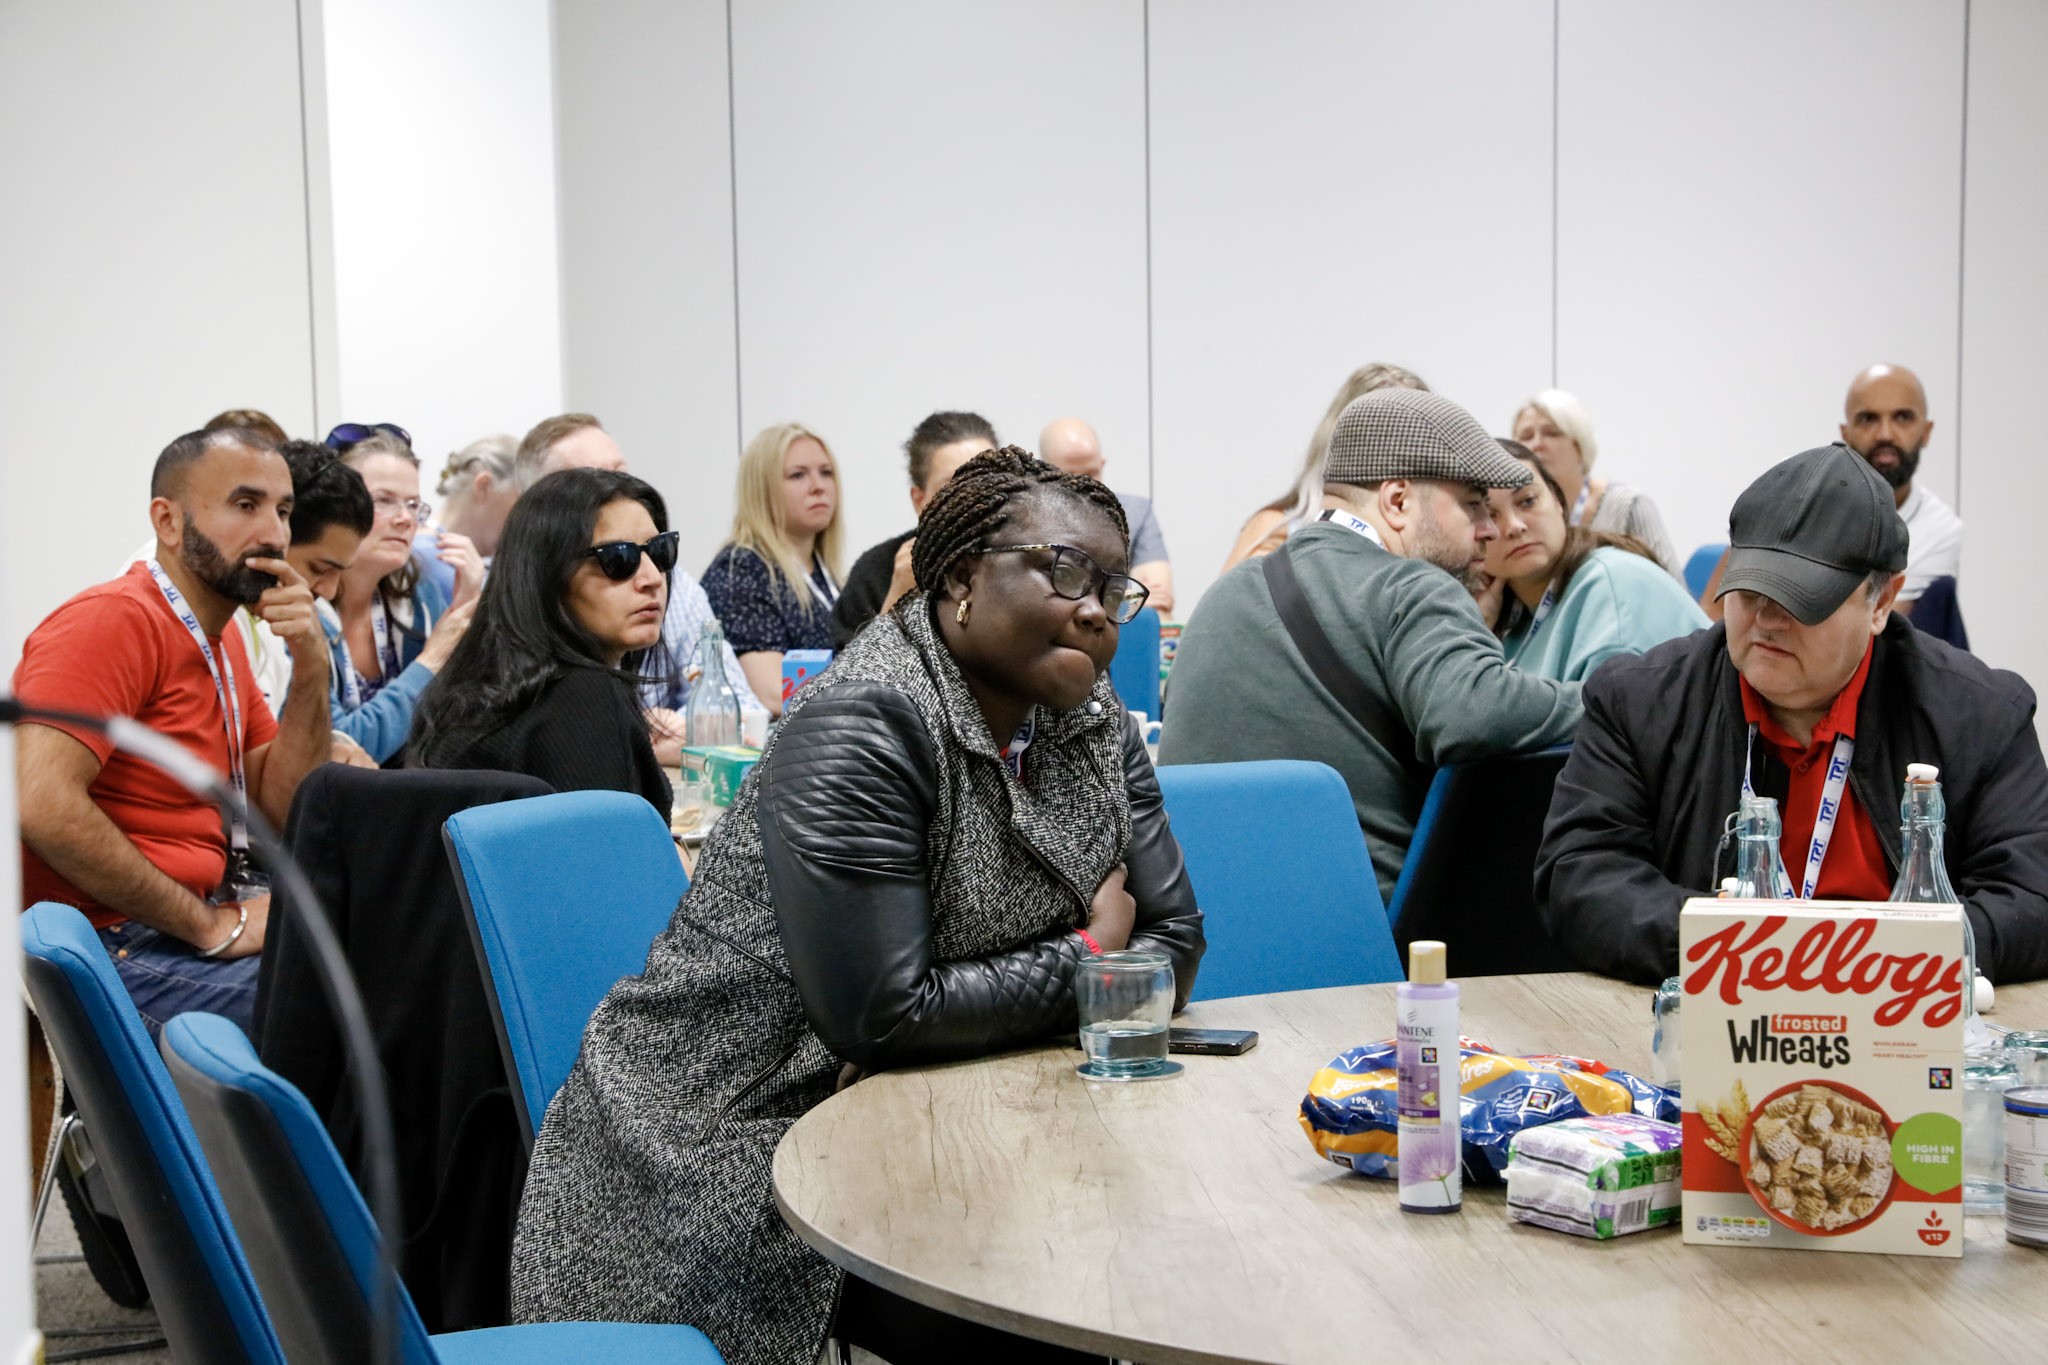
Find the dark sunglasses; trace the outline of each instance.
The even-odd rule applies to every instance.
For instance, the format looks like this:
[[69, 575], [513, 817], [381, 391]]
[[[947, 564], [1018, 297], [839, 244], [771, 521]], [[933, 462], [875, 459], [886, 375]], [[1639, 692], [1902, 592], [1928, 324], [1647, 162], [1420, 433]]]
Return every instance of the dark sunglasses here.
[[340, 454], [376, 434], [383, 434], [395, 437], [411, 448], [411, 439], [408, 432], [395, 424], [381, 423], [367, 425], [353, 422], [338, 424], [330, 430], [323, 442], [326, 447]]
[[659, 534], [643, 544], [624, 541], [603, 543], [586, 549], [581, 556], [594, 559], [601, 572], [612, 581], [627, 581], [637, 572], [643, 552], [658, 571], [665, 575], [672, 570], [678, 557], [680, 532], [671, 530]]
[[1054, 543], [983, 546], [978, 554], [1048, 551], [1052, 557], [1046, 571], [1055, 595], [1068, 600], [1081, 600], [1092, 593], [1100, 600], [1106, 613], [1119, 625], [1130, 622], [1144, 606], [1150, 590], [1131, 576], [1105, 572], [1084, 552], [1072, 547]]

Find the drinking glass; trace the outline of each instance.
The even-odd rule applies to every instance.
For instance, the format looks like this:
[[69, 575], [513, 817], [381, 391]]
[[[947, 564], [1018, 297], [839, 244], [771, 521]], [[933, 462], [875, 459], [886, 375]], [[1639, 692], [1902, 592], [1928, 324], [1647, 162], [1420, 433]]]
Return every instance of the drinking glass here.
[[1170, 961], [1162, 951], [1129, 950], [1092, 955], [1077, 967], [1075, 980], [1080, 1026], [1080, 1042], [1087, 1059], [1079, 1069], [1083, 1075], [1104, 1080], [1139, 1080], [1178, 1073], [1181, 1065], [1168, 1060], [1168, 1031], [1175, 998], [1175, 981]]
[[2019, 1079], [2016, 1084], [2029, 1087], [2048, 1086], [2048, 1030], [2010, 1032], [2003, 1037], [2003, 1046], [2008, 1058], [2018, 1070]]
[[2004, 1139], [2005, 1125], [2004, 1092], [2020, 1084], [2020, 1072], [2004, 1053], [1966, 1059], [1963, 1124], [1964, 1206], [1967, 1213], [2000, 1212], [2004, 1205]]

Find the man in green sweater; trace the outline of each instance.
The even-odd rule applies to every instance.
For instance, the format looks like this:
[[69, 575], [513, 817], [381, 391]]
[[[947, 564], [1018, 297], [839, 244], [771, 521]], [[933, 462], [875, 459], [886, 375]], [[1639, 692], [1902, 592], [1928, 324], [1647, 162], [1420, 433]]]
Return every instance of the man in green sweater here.
[[1327, 762], [1347, 779], [1384, 898], [1391, 896], [1435, 766], [1566, 743], [1580, 718], [1580, 686], [1523, 674], [1509, 666], [1464, 584], [1496, 533], [1485, 501], [1488, 489], [1523, 487], [1532, 477], [1464, 409], [1435, 393], [1389, 388], [1356, 398], [1341, 414], [1330, 441], [1322, 518], [1302, 528], [1276, 554], [1242, 563], [1210, 588], [1183, 629], [1159, 753], [1163, 764], [1294, 758]]

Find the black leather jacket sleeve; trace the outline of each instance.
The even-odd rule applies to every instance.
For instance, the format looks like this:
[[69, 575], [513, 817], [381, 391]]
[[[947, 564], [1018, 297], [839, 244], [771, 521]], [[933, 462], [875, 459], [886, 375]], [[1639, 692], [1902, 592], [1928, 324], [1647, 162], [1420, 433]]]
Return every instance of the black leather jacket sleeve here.
[[[884, 685], [848, 683], [814, 698], [785, 724], [761, 777], [757, 815], [772, 899], [789, 969], [811, 1026], [835, 1054], [868, 1070], [977, 1056], [1042, 1039], [1078, 1024], [1070, 976], [1088, 950], [1074, 934], [1065, 931], [977, 960], [933, 962], [926, 837], [936, 810], [937, 765], [929, 737], [910, 699]], [[1201, 949], [1200, 923], [1147, 766], [1152, 808], [1143, 840], [1134, 829], [1130, 886], [1139, 911], [1133, 942], [1165, 948], [1174, 957], [1183, 999]], [[1134, 824], [1138, 823], [1141, 792], [1132, 790]]]

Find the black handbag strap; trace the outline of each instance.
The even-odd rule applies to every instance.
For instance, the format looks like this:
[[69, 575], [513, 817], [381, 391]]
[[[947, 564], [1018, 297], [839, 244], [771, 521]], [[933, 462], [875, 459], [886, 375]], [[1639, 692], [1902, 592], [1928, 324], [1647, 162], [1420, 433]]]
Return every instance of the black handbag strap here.
[[1432, 774], [1415, 756], [1413, 736], [1399, 716], [1393, 713], [1361, 677], [1340, 658], [1302, 590], [1289, 555], [1290, 546], [1284, 546], [1263, 558], [1263, 570], [1279, 619], [1316, 678], [1382, 748], [1389, 752], [1418, 791], [1426, 790]]

